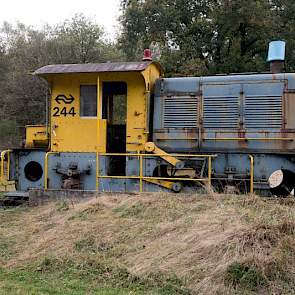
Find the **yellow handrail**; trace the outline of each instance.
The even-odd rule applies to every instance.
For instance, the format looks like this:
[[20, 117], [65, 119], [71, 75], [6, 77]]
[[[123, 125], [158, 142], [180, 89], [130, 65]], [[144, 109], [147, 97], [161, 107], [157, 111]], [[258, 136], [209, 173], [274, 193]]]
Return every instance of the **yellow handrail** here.
[[140, 162], [140, 177], [139, 182], [140, 180], [140, 193], [142, 193], [143, 189], [143, 158], [142, 156], [139, 158]]
[[99, 154], [97, 151], [96, 156], [96, 191], [100, 190], [99, 189], [99, 166], [100, 168], [99, 163], [100, 157], [99, 159]]
[[212, 157], [209, 157], [208, 160], [208, 184], [210, 190], [211, 188], [211, 182], [212, 166]]
[[110, 176], [107, 175], [103, 176], [99, 176], [99, 178], [110, 179], [132, 179], [155, 180], [159, 180], [182, 181], [192, 181], [201, 182], [199, 181], [207, 182], [209, 181], [208, 178], [178, 178], [160, 177], [138, 176]]
[[[141, 156], [146, 157], [159, 157], [167, 155], [168, 154], [147, 154], [123, 153], [99, 153], [100, 156], [124, 156], [137, 157]], [[213, 154], [207, 155], [209, 154], [169, 154], [170, 156], [181, 157], [188, 157], [203, 158], [207, 158], [211, 157], [212, 158], [216, 158], [217, 156], [216, 154], [212, 155]]]
[[[155, 157], [164, 156], [168, 154], [143, 154], [137, 153], [138, 154], [132, 153], [134, 154], [126, 153], [97, 153], [96, 158], [97, 160], [96, 175], [97, 180], [96, 185], [96, 189], [98, 190], [99, 179], [130, 179], [139, 180], [139, 189], [141, 193], [143, 190], [143, 181], [153, 180], [179, 181], [187, 181], [206, 182], [211, 187], [212, 173], [212, 158], [218, 157], [216, 155], [200, 154], [169, 154], [171, 156], [179, 157], [202, 158], [208, 158], [208, 178], [181, 178], [157, 177], [143, 176], [143, 157]], [[139, 176], [116, 176], [100, 175], [98, 167], [99, 167], [99, 156], [120, 156], [139, 157], [139, 163], [140, 167]]]
[[250, 193], [253, 194], [254, 192], [254, 157], [251, 155], [249, 155], [250, 161]]
[[208, 141], [231, 141], [229, 140], [238, 141], [294, 141], [294, 139], [292, 138], [245, 138], [232, 138], [228, 137], [230, 138], [203, 138], [203, 140]]

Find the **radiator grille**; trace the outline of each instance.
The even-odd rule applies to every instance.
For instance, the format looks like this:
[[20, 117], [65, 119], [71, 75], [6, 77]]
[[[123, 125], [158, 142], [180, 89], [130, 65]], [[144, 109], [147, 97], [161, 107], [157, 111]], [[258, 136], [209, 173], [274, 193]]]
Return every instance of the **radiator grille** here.
[[282, 125], [282, 96], [252, 95], [247, 95], [245, 101], [245, 124], [246, 128], [255, 129], [280, 129]]
[[197, 128], [198, 124], [198, 101], [197, 97], [185, 96], [172, 96], [164, 98], [164, 128]]
[[204, 98], [203, 123], [205, 128], [219, 129], [226, 128], [237, 128], [239, 121], [239, 96], [208, 96]]

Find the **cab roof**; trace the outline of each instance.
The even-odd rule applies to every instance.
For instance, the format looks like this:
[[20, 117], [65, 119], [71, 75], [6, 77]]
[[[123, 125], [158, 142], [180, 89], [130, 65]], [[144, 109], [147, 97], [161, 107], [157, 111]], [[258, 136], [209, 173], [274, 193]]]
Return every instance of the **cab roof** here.
[[159, 64], [152, 61], [143, 61], [139, 62], [118, 62], [110, 63], [112, 62], [104, 63], [100, 63], [78, 64], [64, 64], [48, 65], [40, 68], [33, 73], [36, 75], [58, 74], [73, 73], [91, 73], [114, 72], [139, 72], [143, 71], [150, 65], [155, 63], [161, 72], [161, 68]]

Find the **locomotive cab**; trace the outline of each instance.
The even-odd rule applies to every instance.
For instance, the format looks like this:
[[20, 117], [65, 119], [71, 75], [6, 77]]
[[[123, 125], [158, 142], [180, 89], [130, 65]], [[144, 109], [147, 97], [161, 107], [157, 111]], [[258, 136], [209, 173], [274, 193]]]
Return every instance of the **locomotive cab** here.
[[[16, 189], [23, 191], [34, 188], [96, 190], [99, 184], [97, 178], [100, 174], [104, 176], [112, 175], [121, 176], [126, 176], [127, 164], [127, 154], [143, 152], [149, 136], [150, 114], [150, 100], [153, 93], [155, 81], [162, 75], [162, 69], [158, 63], [150, 61], [122, 63], [88, 64], [49, 65], [38, 69], [34, 74], [47, 80], [50, 89], [48, 126], [27, 126], [25, 149], [14, 150], [10, 157], [10, 179], [16, 180]], [[111, 190], [125, 190], [126, 179], [118, 179], [112, 180], [100, 179], [102, 187], [115, 187]]]
[[[137, 63], [117, 63], [74, 65], [45, 66], [34, 73], [46, 79], [51, 88], [50, 113], [50, 151], [55, 152], [134, 152], [142, 149], [148, 137], [149, 99], [155, 81], [161, 74], [160, 66], [156, 63], [150, 62], [141, 62]], [[117, 145], [113, 144], [116, 137]]]

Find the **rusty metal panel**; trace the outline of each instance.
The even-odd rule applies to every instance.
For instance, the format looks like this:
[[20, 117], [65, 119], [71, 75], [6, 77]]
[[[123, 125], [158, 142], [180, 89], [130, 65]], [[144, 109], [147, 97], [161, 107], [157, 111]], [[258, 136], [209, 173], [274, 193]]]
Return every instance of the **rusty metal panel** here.
[[244, 85], [245, 99], [245, 125], [246, 129], [282, 129], [282, 119], [283, 113], [282, 104], [282, 100], [284, 85], [283, 83], [274, 82], [268, 83], [252, 84]]
[[198, 101], [197, 97], [179, 96], [164, 97], [164, 128], [197, 128], [198, 122]]
[[267, 128], [276, 129], [280, 129], [282, 125], [282, 96], [261, 96], [255, 95], [253, 96], [246, 96], [245, 105], [245, 124], [246, 128], [263, 129], [269, 129]]
[[233, 96], [231, 97], [227, 96], [214, 96], [204, 98], [204, 103], [203, 124], [205, 128], [212, 128], [216, 129], [227, 128], [238, 128], [239, 116], [239, 96]]
[[219, 129], [228, 128], [233, 129], [238, 128], [239, 124], [240, 112], [240, 100], [239, 96], [240, 92], [240, 85], [238, 84], [230, 85], [226, 84], [214, 85], [206, 84], [208, 85], [203, 85], [204, 89], [203, 104], [203, 124], [204, 128], [213, 129]]
[[48, 65], [41, 68], [35, 71], [34, 75], [51, 74], [74, 73], [88, 73], [111, 72], [124, 72], [137, 71], [139, 72], [144, 70], [153, 62], [147, 61], [143, 61], [141, 62], [123, 62], [109, 63], [87, 64], [66, 64]]
[[294, 117], [295, 111], [295, 93], [293, 92], [287, 92], [285, 95], [285, 112], [286, 128], [289, 129], [295, 129], [295, 115]]
[[203, 78], [197, 77], [185, 77], [181, 78], [169, 78], [161, 79], [158, 83], [157, 88], [157, 92], [158, 94], [167, 95], [171, 94], [174, 95], [183, 95], [186, 93], [195, 93], [200, 92], [200, 87], [201, 79]]

